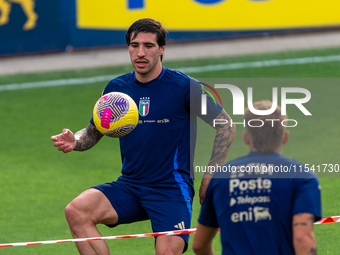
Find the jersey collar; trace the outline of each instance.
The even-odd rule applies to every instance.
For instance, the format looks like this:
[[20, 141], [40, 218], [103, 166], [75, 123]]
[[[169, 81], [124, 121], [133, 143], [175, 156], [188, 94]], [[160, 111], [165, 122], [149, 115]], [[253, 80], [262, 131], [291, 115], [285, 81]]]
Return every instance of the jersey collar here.
[[134, 75], [134, 82], [138, 85], [142, 87], [149, 87], [157, 83], [162, 77], [166, 69], [165, 67], [162, 67], [162, 71], [158, 77], [150, 81], [145, 83], [141, 82], [136, 79], [135, 72]]

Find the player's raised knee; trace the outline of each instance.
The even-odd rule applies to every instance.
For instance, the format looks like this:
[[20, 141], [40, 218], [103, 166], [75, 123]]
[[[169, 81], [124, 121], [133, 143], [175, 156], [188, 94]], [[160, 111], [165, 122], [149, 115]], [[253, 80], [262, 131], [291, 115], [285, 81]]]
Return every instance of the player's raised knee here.
[[83, 217], [82, 218], [82, 213], [79, 209], [74, 206], [73, 202], [70, 202], [65, 208], [65, 216], [67, 220], [70, 225], [77, 224], [77, 222], [81, 222]]
[[89, 212], [89, 208], [87, 208], [87, 201], [81, 196], [79, 196], [76, 198], [66, 206], [65, 210], [65, 214], [66, 218], [70, 225], [71, 224], [83, 224], [87, 221], [91, 220], [91, 218]]

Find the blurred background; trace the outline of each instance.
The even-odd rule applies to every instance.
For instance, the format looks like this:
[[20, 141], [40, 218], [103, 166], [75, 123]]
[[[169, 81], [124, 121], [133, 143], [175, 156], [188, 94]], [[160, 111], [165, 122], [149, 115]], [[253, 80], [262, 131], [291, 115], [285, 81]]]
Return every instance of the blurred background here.
[[[74, 68], [128, 63], [124, 36], [127, 28], [136, 20], [140, 18], [150, 17], [159, 20], [168, 30], [168, 44], [171, 52], [167, 52], [167, 59], [198, 58], [200, 57], [230, 55], [313, 47], [332, 46], [340, 44], [340, 17], [337, 13], [340, 5], [337, 0], [314, 1], [296, 0], [174, 0], [170, 1], [146, 0], [103, 0], [99, 1], [83, 0], [0, 0], [0, 74], [31, 71], [35, 68], [39, 70]], [[38, 54], [55, 53], [51, 61], [46, 64], [46, 55], [42, 58], [37, 59]], [[82, 61], [70, 59], [70, 55], [65, 53], [73, 52], [72, 59], [82, 53]], [[18, 63], [15, 57], [28, 55], [35, 56], [31, 58], [21, 58]], [[204, 43], [199, 45], [199, 49], [193, 48], [199, 42]], [[314, 35], [322, 33], [319, 37], [311, 37], [311, 33]], [[295, 41], [290, 41], [293, 34]], [[281, 35], [278, 41], [274, 39]]]

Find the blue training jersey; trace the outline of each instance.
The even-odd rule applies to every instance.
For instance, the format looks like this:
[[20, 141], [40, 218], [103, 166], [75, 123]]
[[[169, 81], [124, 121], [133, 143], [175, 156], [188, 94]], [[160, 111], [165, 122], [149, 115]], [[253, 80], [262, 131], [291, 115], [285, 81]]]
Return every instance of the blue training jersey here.
[[[215, 103], [208, 96], [208, 115], [200, 115], [201, 110], [200, 99], [202, 92], [200, 83], [192, 78], [178, 71], [164, 68], [158, 78], [146, 83], [139, 82], [135, 77], [134, 72], [129, 73], [111, 80], [103, 91], [103, 95], [110, 92], [120, 92], [128, 94], [135, 102], [139, 110], [139, 122], [136, 128], [130, 133], [120, 138], [120, 145], [122, 165], [122, 174], [117, 180], [141, 185], [145, 184], [152, 185], [169, 185], [180, 184], [184, 182], [192, 186], [194, 182], [190, 176], [193, 162], [191, 161], [194, 151], [196, 140], [196, 116], [201, 117], [204, 121], [209, 123], [220, 113], [222, 109], [221, 105]], [[91, 123], [94, 124], [92, 118]]]
[[292, 217], [299, 213], [312, 213], [318, 221], [321, 217], [321, 198], [319, 182], [315, 174], [293, 159], [282, 156], [277, 153], [265, 155], [256, 152], [252, 152], [247, 155], [229, 162], [215, 174], [208, 188], [198, 221], [203, 225], [215, 228], [221, 227], [221, 239], [223, 254], [284, 255], [295, 254], [293, 245], [292, 226]]

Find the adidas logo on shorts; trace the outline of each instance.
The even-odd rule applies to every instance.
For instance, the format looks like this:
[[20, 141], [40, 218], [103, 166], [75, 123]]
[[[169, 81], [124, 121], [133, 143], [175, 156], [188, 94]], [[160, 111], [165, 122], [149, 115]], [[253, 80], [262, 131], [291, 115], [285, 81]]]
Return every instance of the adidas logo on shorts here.
[[183, 220], [182, 222], [181, 222], [176, 225], [174, 225], [174, 227], [182, 230], [185, 229], [185, 225]]

